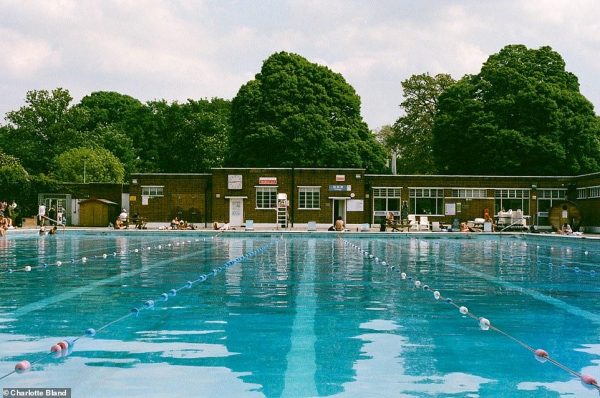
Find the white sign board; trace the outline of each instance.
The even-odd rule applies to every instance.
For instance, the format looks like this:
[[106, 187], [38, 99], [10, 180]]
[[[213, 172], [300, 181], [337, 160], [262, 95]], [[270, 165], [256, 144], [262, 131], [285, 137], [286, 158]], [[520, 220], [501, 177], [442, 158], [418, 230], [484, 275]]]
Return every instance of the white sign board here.
[[228, 175], [228, 189], [231, 190], [241, 190], [242, 188], [242, 175]]
[[446, 203], [445, 206], [445, 215], [456, 215], [456, 204], [454, 203]]
[[364, 211], [364, 200], [361, 200], [354, 199], [350, 200], [347, 200], [347, 211], [350, 212], [360, 212]]

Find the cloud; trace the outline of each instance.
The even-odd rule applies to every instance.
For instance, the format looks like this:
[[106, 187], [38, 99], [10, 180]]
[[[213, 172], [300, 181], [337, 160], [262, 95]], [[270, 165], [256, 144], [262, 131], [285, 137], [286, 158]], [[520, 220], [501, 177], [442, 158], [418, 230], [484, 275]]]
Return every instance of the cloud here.
[[600, 45], [600, 6], [593, 0], [579, 0], [566, 3], [560, 0], [481, 2], [398, 1], [384, 0], [368, 3], [358, 0], [251, 2], [216, 2], [189, 0], [174, 1], [162, 0], [24, 2], [0, 0], [0, 113], [19, 108], [27, 90], [60, 87], [68, 88], [75, 98], [100, 90], [115, 90], [142, 100], [161, 98], [168, 101], [210, 97], [232, 98], [240, 87], [259, 72], [263, 61], [271, 54], [282, 50], [294, 52], [343, 74], [361, 97], [364, 117], [372, 129], [394, 122], [401, 112], [398, 106], [402, 100], [400, 82], [417, 73], [450, 73], [456, 78], [478, 72], [486, 58], [508, 44], [521, 43], [534, 48], [549, 44], [565, 58], [568, 69], [579, 76], [583, 93], [596, 104], [600, 104], [600, 83], [596, 81], [600, 66], [596, 60]]
[[4, 38], [0, 42], [0, 69], [0, 74], [6, 74], [9, 78], [24, 79], [33, 76], [41, 70], [50, 68], [54, 68], [60, 65], [60, 56], [56, 50], [46, 41], [36, 38], [27, 37], [11, 30], [0, 28], [0, 37]]

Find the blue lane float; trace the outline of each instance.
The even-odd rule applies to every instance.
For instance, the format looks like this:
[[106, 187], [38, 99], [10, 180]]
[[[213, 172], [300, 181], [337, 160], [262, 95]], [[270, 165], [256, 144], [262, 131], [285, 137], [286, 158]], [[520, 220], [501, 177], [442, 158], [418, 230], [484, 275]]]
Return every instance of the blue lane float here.
[[[549, 362], [571, 374], [573, 376], [577, 378], [586, 386], [600, 391], [600, 387], [596, 379], [591, 375], [580, 373], [574, 370], [550, 356], [546, 350], [539, 348], [534, 348], [495, 325], [493, 325], [489, 319], [474, 314], [465, 306], [458, 305], [450, 297], [444, 297], [439, 290], [433, 290], [433, 298], [437, 301], [442, 301], [454, 307], [464, 317], [469, 317], [475, 320], [482, 331], [492, 330], [512, 340], [522, 347], [534, 354], [534, 357], [541, 362]], [[414, 277], [402, 271], [400, 266], [389, 265], [385, 267], [395, 273], [400, 275], [402, 281], [412, 281]], [[365, 259], [372, 260], [377, 257], [365, 251], [359, 246], [347, 241], [343, 243], [364, 254]], [[412, 284], [417, 290], [429, 291], [432, 289], [417, 278]], [[589, 271], [590, 275], [595, 276], [595, 271]], [[388, 263], [382, 260], [381, 265], [383, 266]], [[579, 273], [581, 269], [575, 270], [575, 266], [572, 270]], [[566, 266], [561, 268], [567, 268]]]

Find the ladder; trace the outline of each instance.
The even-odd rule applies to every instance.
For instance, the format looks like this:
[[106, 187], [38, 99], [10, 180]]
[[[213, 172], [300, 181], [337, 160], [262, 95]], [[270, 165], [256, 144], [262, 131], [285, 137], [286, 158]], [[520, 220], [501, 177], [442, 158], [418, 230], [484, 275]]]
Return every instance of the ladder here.
[[277, 227], [280, 228], [287, 228], [288, 220], [288, 216], [287, 207], [278, 207], [277, 210]]

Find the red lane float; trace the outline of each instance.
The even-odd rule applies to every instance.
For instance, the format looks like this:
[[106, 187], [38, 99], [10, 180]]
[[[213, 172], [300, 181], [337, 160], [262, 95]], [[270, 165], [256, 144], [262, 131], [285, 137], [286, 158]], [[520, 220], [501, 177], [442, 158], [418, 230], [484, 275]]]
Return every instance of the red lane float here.
[[30, 362], [26, 360], [22, 360], [15, 365], [15, 370], [20, 373], [23, 372], [28, 371], [31, 367], [31, 366]]
[[589, 385], [598, 386], [597, 380], [592, 376], [590, 375], [582, 374], [580, 378], [582, 382]]

